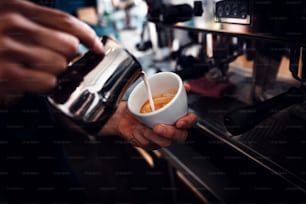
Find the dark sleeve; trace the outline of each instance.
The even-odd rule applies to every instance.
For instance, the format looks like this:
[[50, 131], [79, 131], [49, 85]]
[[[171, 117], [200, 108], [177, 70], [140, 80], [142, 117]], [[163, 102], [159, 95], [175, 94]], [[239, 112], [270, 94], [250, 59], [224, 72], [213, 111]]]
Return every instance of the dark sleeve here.
[[[32, 202], [33, 201], [41, 203], [54, 203], [58, 202], [62, 203], [76, 203], [75, 199], [79, 200], [83, 199], [82, 193], [77, 191], [71, 191], [72, 188], [80, 188], [79, 184], [63, 148], [63, 141], [69, 141], [65, 137], [65, 132], [55, 125], [44, 97], [40, 96], [26, 96], [16, 104], [8, 108], [0, 107], [0, 172], [5, 173], [0, 175], [0, 200], [2, 199], [16, 203]], [[17, 187], [23, 190], [14, 191], [10, 190], [9, 187]], [[52, 189], [47, 191], [39, 191], [38, 189], [46, 187]], [[62, 175], [58, 175], [57, 172], [66, 172]]]
[[58, 127], [56, 127], [54, 122], [51, 117], [49, 109], [44, 96], [34, 96], [30, 95], [23, 98], [15, 104], [9, 107], [0, 107], [0, 138], [8, 137], [10, 139], [26, 138], [30, 137], [31, 138], [35, 137], [39, 135], [50, 136], [59, 134]]

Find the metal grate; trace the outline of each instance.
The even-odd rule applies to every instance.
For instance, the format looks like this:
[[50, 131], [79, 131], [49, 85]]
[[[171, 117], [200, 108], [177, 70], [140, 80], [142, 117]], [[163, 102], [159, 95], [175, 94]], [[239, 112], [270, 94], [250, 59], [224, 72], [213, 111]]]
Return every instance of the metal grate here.
[[[247, 105], [234, 99], [228, 98], [215, 99], [193, 95], [189, 95], [189, 105], [199, 116], [199, 122], [203, 125], [219, 133], [225, 137], [231, 137], [232, 140], [241, 144], [283, 167], [289, 170], [299, 177], [305, 179], [305, 169], [303, 169], [303, 165], [306, 161], [305, 153], [306, 154], [305, 142], [306, 140], [306, 104], [295, 105], [281, 111], [263, 121], [258, 125], [249, 131], [237, 136], [233, 136], [226, 134], [226, 129], [223, 123], [224, 115], [230, 110]], [[204, 141], [196, 141], [200, 143]]]

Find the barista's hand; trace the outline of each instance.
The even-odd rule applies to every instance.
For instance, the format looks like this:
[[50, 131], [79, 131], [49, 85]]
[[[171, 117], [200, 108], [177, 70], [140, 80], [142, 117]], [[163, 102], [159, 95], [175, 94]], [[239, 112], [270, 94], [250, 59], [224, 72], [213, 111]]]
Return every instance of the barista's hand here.
[[185, 141], [188, 134], [187, 129], [193, 126], [197, 121], [196, 115], [190, 112], [184, 116], [177, 120], [175, 126], [160, 124], [155, 125], [153, 129], [149, 128], [145, 126], [136, 119], [128, 110], [127, 106], [127, 102], [121, 102], [117, 110], [104, 127], [100, 132], [99, 135], [119, 135], [135, 146], [143, 148], [147, 150], [151, 150], [169, 146], [175, 141]]
[[27, 93], [43, 93], [52, 89], [56, 84], [56, 76], [65, 69], [69, 60], [76, 56], [80, 41], [89, 48], [99, 53], [103, 53], [103, 46], [93, 30], [89, 26], [66, 13], [34, 4], [25, 0], [0, 0], [0, 96], [0, 105], [19, 95]]

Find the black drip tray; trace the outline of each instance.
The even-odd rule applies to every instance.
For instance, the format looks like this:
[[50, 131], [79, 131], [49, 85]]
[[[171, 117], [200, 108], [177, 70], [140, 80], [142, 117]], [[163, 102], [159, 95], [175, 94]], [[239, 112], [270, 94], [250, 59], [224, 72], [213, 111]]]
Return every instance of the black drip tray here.
[[267, 157], [284, 168], [289, 170], [299, 177], [306, 181], [306, 172], [303, 164], [306, 164], [306, 121], [303, 115], [305, 115], [305, 104], [291, 106], [265, 120], [254, 128], [246, 133], [232, 138], [244, 144], [254, 150]]
[[[253, 129], [239, 136], [231, 136], [226, 129], [223, 122], [224, 116], [230, 111], [239, 107], [248, 105], [234, 98], [221, 98], [217, 99], [191, 94], [189, 97], [189, 107], [198, 115], [200, 123], [220, 134], [220, 136], [227, 138], [228, 140], [239, 144], [269, 160], [273, 163], [287, 170], [296, 176], [299, 180], [306, 181], [306, 173], [304, 168], [306, 161], [306, 105], [304, 104], [292, 106], [282, 111], [263, 121]], [[204, 142], [202, 137], [194, 138], [198, 144], [199, 143]], [[200, 147], [198, 150], [202, 151]]]

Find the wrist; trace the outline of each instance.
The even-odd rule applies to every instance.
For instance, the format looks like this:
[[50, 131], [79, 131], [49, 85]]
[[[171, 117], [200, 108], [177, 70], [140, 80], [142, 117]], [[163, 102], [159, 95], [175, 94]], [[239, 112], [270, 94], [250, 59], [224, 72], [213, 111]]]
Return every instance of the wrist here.
[[116, 110], [99, 132], [98, 135], [99, 136], [117, 135], [121, 135], [119, 128], [119, 126], [121, 119], [123, 116], [124, 109], [126, 105], [126, 102], [121, 102]]

